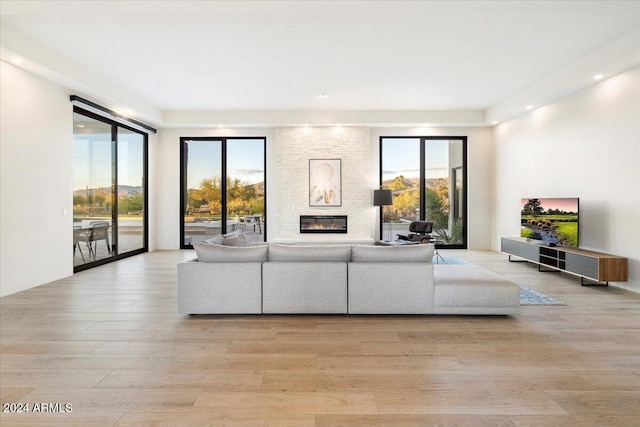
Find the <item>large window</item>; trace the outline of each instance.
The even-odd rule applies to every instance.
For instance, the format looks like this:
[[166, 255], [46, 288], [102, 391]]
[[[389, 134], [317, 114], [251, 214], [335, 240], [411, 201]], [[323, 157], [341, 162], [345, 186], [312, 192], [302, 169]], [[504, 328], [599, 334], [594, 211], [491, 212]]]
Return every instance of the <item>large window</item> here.
[[147, 134], [74, 106], [74, 179], [73, 206], [74, 226], [73, 231], [74, 245], [73, 249], [74, 271], [80, 271], [93, 266], [146, 251], [148, 246], [146, 207], [147, 193], [145, 178], [147, 174]]
[[381, 207], [381, 239], [392, 240], [399, 234], [408, 234], [409, 224], [413, 221], [420, 220], [433, 222], [433, 237], [437, 245], [452, 248], [467, 248], [466, 217], [466, 137], [380, 137], [380, 179], [382, 188], [392, 190], [393, 205]]
[[245, 235], [246, 240], [260, 242], [266, 240], [265, 182], [266, 172], [266, 138], [229, 138], [200, 137], [196, 138], [181, 138], [181, 248], [191, 248], [194, 241], [209, 239], [215, 235], [239, 231]]

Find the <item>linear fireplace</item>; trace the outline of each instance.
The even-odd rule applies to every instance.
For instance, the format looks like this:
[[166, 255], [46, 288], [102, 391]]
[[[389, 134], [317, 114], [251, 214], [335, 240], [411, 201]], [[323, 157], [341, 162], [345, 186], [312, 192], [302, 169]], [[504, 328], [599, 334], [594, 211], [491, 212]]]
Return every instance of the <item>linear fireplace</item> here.
[[347, 233], [347, 215], [300, 215], [300, 233]]

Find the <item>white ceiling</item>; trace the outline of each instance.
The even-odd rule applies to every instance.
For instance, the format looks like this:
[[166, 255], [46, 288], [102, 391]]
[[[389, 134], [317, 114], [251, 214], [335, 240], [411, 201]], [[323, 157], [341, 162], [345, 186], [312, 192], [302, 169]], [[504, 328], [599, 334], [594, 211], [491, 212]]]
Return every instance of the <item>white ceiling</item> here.
[[543, 96], [525, 103], [548, 102], [550, 96], [576, 89], [577, 78], [589, 82], [594, 73], [610, 74], [637, 64], [640, 42], [640, 1], [497, 1], [493, 2], [381, 1], [0, 1], [2, 26], [12, 33], [2, 40], [3, 59], [10, 55], [22, 55], [31, 63], [45, 67], [72, 87], [76, 84], [96, 99], [138, 110], [148, 109], [162, 112], [209, 111], [376, 110], [387, 111], [478, 110], [486, 113], [487, 120], [517, 114], [506, 106], [520, 95], [545, 89]]

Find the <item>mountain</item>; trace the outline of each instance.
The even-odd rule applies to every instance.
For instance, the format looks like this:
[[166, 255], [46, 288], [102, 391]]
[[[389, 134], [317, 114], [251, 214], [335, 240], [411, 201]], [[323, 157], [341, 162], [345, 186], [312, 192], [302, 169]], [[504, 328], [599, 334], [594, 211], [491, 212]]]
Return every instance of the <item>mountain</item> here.
[[[427, 179], [426, 184], [427, 188], [434, 189], [438, 188], [447, 187], [449, 183], [449, 180], [445, 178], [436, 178], [432, 179]], [[398, 191], [411, 191], [419, 189], [419, 178], [408, 178], [402, 177], [402, 183], [405, 189]], [[397, 178], [387, 180], [382, 182], [383, 188], [390, 188], [390, 185], [398, 180], [399, 177], [395, 177]]]
[[[74, 191], [73, 194], [81, 196], [92, 195], [100, 193], [105, 194], [111, 194], [111, 187], [101, 187], [99, 188], [80, 189]], [[118, 192], [119, 196], [129, 196], [135, 193], [139, 194], [143, 194], [143, 187], [141, 186], [120, 185], [118, 188]]]

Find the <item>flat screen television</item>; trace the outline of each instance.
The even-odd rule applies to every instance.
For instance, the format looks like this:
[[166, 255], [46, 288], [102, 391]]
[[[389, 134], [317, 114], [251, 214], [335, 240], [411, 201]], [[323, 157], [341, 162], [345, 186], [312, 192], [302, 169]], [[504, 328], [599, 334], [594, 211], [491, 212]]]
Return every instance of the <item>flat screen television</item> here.
[[579, 198], [522, 198], [521, 203], [521, 237], [530, 239], [539, 240], [550, 245], [578, 247], [579, 237]]

